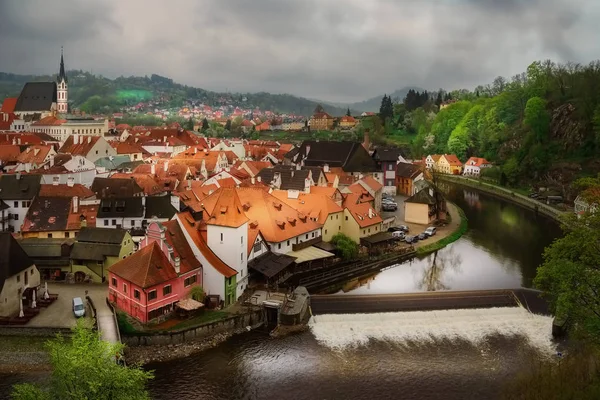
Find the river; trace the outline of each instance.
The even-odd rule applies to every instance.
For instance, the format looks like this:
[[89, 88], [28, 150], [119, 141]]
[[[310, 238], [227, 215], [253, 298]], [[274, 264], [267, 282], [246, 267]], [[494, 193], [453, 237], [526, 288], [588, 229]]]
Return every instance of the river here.
[[[492, 399], [497, 398], [508, 379], [542, 358], [551, 357], [555, 348], [550, 339], [551, 320], [546, 317], [531, 316], [519, 308], [483, 310], [454, 310], [430, 312], [335, 316], [318, 316], [310, 331], [280, 339], [271, 339], [266, 331], [249, 332], [232, 338], [218, 347], [180, 360], [149, 365], [157, 373], [150, 385], [152, 396], [157, 399], [314, 399]], [[435, 290], [530, 287], [544, 248], [560, 235], [560, 229], [553, 221], [522, 208], [473, 190], [453, 186], [448, 188], [448, 198], [464, 210], [469, 222], [469, 231], [457, 242], [423, 259], [395, 266], [361, 280], [354, 280], [330, 289], [330, 293], [370, 294]], [[10, 383], [33, 377], [13, 376], [0, 377], [0, 397], [7, 392]]]

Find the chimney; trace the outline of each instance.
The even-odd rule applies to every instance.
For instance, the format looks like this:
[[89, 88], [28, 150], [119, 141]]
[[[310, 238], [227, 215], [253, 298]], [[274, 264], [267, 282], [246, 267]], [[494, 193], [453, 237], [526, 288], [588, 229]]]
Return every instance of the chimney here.
[[169, 166], [169, 162], [168, 160], [164, 162], [163, 167], [165, 173], [168, 172]]
[[91, 136], [88, 136], [87, 141], [89, 145], [91, 142]]
[[362, 144], [364, 148], [368, 151], [370, 147], [369, 129], [365, 129], [364, 132], [364, 140]]
[[194, 154], [197, 154], [198, 149], [196, 148], [198, 147], [194, 147]]
[[72, 199], [72, 207], [73, 213], [78, 213], [79, 200], [78, 196], [74, 196]]
[[73, 142], [74, 144], [78, 144], [79, 142], [79, 136], [76, 134], [74, 134], [73, 137]]
[[16, 176], [16, 180], [20, 180], [21, 178], [21, 173], [19, 172], [17, 172]]
[[305, 181], [305, 192], [308, 193], [310, 192], [310, 185], [311, 187], [310, 182], [311, 182], [309, 178], [306, 178]]
[[371, 218], [373, 217], [373, 209], [371, 208], [369, 208], [368, 213], [368, 217]]
[[254, 185], [256, 181], [255, 177], [251, 177], [251, 184]]
[[260, 183], [262, 180], [261, 176], [257, 176], [257, 181]]
[[163, 142], [165, 142], [166, 144], [167, 140], [167, 136], [164, 136], [163, 138]]
[[21, 137], [17, 138], [17, 144], [20, 145], [21, 145], [21, 138], [19, 138]]
[[73, 187], [74, 185], [74, 177], [68, 177], [67, 182], [68, 187]]
[[180, 274], [180, 257], [175, 257], [173, 261], [174, 261], [174, 266], [175, 270], [178, 275]]
[[324, 172], [327, 173], [331, 170], [329, 170], [329, 166], [328, 164], [324, 164], [323, 169]]
[[146, 205], [146, 196], [142, 195], [141, 200], [142, 198], [142, 206], [145, 207]]
[[154, 175], [156, 174], [156, 168], [154, 163], [152, 163], [151, 166], [151, 174]]
[[16, 145], [16, 140], [17, 139], [13, 138], [12, 143], [12, 145]]
[[193, 189], [192, 188], [191, 180], [188, 180], [187, 183], [187, 189], [189, 190]]

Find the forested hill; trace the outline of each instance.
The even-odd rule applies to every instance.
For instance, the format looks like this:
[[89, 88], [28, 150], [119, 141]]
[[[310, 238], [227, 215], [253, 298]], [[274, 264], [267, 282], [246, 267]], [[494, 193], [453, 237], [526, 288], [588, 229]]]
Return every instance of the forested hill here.
[[499, 77], [490, 85], [477, 87], [474, 91], [456, 91], [449, 94], [452, 99], [449, 105], [443, 105], [439, 111], [435, 101], [431, 99], [416, 105], [412, 102], [395, 105], [392, 116], [383, 134], [411, 136], [411, 151], [414, 158], [436, 153], [455, 153], [464, 162], [471, 156], [484, 157], [501, 167], [499, 173], [504, 172], [503, 179], [514, 185], [537, 182], [552, 183], [563, 186], [579, 175], [600, 173], [600, 60], [584, 65], [570, 63], [565, 65], [546, 61], [532, 63], [525, 72], [509, 80]]
[[[167, 107], [180, 107], [187, 101], [195, 101], [214, 106], [227, 104], [247, 109], [258, 107], [262, 110], [310, 116], [318, 104], [314, 101], [288, 94], [252, 93], [220, 93], [174, 83], [172, 79], [153, 74], [149, 77], [122, 77], [111, 79], [81, 71], [67, 71], [69, 82], [69, 99], [70, 107], [75, 107], [91, 113], [104, 112], [115, 112], [125, 105], [133, 105], [139, 102], [152, 99], [159, 100]], [[0, 100], [5, 98], [18, 96], [24, 84], [29, 81], [46, 81], [53, 80], [56, 76], [44, 75], [40, 76], [11, 74], [0, 72]], [[336, 117], [346, 114], [347, 109], [324, 104], [325, 110]]]

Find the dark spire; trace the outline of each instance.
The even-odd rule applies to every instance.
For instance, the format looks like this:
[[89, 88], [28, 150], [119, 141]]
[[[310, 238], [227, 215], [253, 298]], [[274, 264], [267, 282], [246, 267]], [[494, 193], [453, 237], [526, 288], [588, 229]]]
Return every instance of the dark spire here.
[[63, 52], [63, 48], [61, 45], [61, 57], [59, 74], [57, 79], [59, 82], [64, 79], [65, 82], [68, 82], [67, 77], [65, 72], [64, 63]]

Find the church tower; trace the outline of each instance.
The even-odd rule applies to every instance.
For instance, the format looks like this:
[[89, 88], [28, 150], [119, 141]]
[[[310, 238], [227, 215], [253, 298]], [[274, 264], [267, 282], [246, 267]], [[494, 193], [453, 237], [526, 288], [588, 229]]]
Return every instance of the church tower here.
[[63, 56], [63, 50], [61, 46], [61, 56], [59, 73], [57, 77], [57, 111], [62, 114], [67, 114], [68, 110], [68, 82], [67, 77], [65, 73], [64, 61]]

